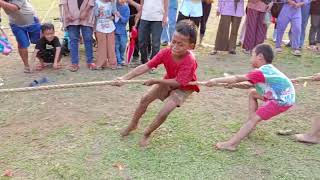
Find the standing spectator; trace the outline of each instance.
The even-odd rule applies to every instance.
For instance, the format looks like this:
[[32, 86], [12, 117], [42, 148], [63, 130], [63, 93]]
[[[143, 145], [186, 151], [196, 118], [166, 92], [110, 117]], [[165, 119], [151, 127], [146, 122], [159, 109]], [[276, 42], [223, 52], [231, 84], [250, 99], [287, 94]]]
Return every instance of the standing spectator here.
[[161, 42], [163, 46], [166, 46], [171, 41], [173, 34], [175, 30], [177, 15], [178, 4], [178, 0], [169, 0], [168, 17], [168, 25], [164, 27], [162, 33], [161, 38]]
[[284, 4], [282, 9], [279, 15], [277, 23], [277, 30], [276, 47], [275, 51], [279, 53], [280, 52], [282, 51], [281, 46], [283, 35], [286, 28], [289, 22], [291, 23], [291, 30], [292, 34], [291, 39], [291, 46], [293, 50], [290, 52], [295, 56], [301, 56], [301, 52], [299, 49], [300, 47], [301, 29], [302, 18], [301, 13], [301, 8], [304, 4], [303, 0], [288, 0], [288, 3]]
[[[131, 32], [132, 27], [136, 25], [136, 16], [141, 9], [140, 0], [128, 0], [130, 12], [129, 25], [129, 31]], [[133, 61], [138, 60], [139, 58], [139, 43], [140, 42], [136, 41], [136, 44], [133, 56]], [[137, 28], [139, 27], [137, 24]]]
[[202, 0], [183, 0], [181, 4], [181, 5], [178, 16], [177, 22], [182, 21], [180, 20], [188, 19], [194, 22], [194, 24], [198, 27], [200, 26], [201, 18], [203, 15], [202, 4]]
[[97, 59], [96, 63], [97, 69], [102, 69], [107, 67], [112, 69], [116, 69], [117, 65], [116, 55], [115, 50], [115, 30], [116, 28], [114, 22], [115, 17], [119, 17], [119, 13], [117, 11], [116, 4], [115, 0], [96, 0], [94, 11], [95, 15], [96, 24], [95, 28], [98, 45], [97, 52]]
[[28, 48], [31, 43], [35, 44], [40, 38], [41, 25], [40, 25], [39, 20], [35, 15], [34, 9], [30, 3], [26, 0], [0, 0], [0, 8], [4, 9], [5, 12], [8, 16], [11, 29], [15, 37], [18, 44], [18, 51], [21, 58], [24, 64], [24, 72], [29, 73], [31, 72], [28, 60], [29, 59], [28, 54]]
[[202, 42], [206, 31], [206, 27], [208, 19], [209, 18], [212, 6], [213, 0], [202, 0], [202, 5], [203, 15], [200, 22], [200, 40], [199, 44], [202, 45]]
[[123, 67], [121, 66], [125, 64], [123, 62], [124, 60], [124, 54], [126, 50], [126, 47], [128, 39], [126, 28], [127, 24], [129, 20], [130, 14], [130, 10], [126, 0], [118, 0], [117, 7], [120, 17], [119, 16], [119, 21], [115, 23], [116, 28], [115, 32], [116, 36], [116, 50], [117, 62], [118, 66], [116, 67], [119, 69]]
[[[301, 33], [299, 45], [299, 49], [301, 49], [303, 47], [305, 39], [305, 35], [306, 27], [308, 23], [310, 14], [311, 0], [307, 0], [303, 6], [301, 8]], [[286, 45], [290, 47], [291, 47], [291, 38], [295, 35], [290, 34], [292, 33], [290, 28], [289, 36], [290, 42]]]
[[71, 62], [70, 71], [75, 72], [79, 70], [79, 50], [80, 30], [82, 35], [84, 42], [87, 61], [87, 67], [92, 70], [96, 69], [96, 65], [93, 62], [93, 37], [92, 39], [93, 34], [94, 16], [94, 12], [93, 8], [95, 3], [94, 0], [60, 0], [60, 2], [63, 6], [63, 10], [64, 18], [63, 16], [64, 27], [67, 28], [70, 40]]
[[263, 43], [265, 39], [267, 30], [267, 27], [265, 23], [265, 17], [266, 11], [272, 7], [272, 3], [269, 4], [269, 6], [264, 2], [261, 0], [249, 0], [248, 3], [247, 7], [246, 28], [245, 36], [243, 44], [243, 48], [245, 49], [244, 53], [250, 54], [254, 47], [259, 44]]
[[[242, 0], [235, 0], [231, 1], [219, 0], [218, 3], [217, 16], [221, 15], [218, 30], [216, 37], [215, 46], [214, 50], [212, 53], [212, 55], [216, 54], [219, 51], [229, 51], [229, 54], [236, 54], [235, 50], [236, 48], [236, 44], [238, 31], [241, 21], [241, 19], [244, 14], [244, 1]], [[231, 33], [229, 33], [230, 26], [231, 24]]]
[[139, 26], [139, 47], [141, 55], [141, 62], [144, 64], [148, 62], [148, 43], [151, 38], [151, 54], [150, 59], [151, 59], [158, 53], [160, 49], [161, 39], [161, 35], [163, 27], [167, 25], [168, 19], [167, 13], [168, 9], [168, 0], [141, 0], [141, 4], [142, 8], [139, 12], [137, 16], [137, 18], [141, 18]]
[[311, 2], [311, 8], [310, 12], [311, 16], [311, 24], [309, 36], [309, 44], [311, 49], [313, 50], [317, 50], [317, 48], [316, 44], [319, 43], [320, 43], [320, 0], [315, 0]]

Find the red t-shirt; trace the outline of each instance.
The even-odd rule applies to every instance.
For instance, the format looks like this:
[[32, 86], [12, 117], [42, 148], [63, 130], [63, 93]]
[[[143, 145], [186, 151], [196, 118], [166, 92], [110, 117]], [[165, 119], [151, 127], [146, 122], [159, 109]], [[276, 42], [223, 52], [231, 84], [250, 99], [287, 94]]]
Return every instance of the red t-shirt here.
[[197, 79], [196, 71], [197, 67], [197, 64], [196, 59], [193, 54], [193, 53], [189, 51], [183, 58], [176, 62], [173, 58], [172, 53], [170, 48], [167, 48], [160, 50], [158, 54], [151, 60], [146, 64], [150, 68], [156, 68], [158, 65], [163, 64], [166, 70], [166, 74], [163, 79], [175, 79], [178, 83], [179, 81], [180, 85], [179, 89], [184, 90], [189, 90], [199, 92], [199, 87], [197, 86], [188, 85], [189, 82], [198, 80]]

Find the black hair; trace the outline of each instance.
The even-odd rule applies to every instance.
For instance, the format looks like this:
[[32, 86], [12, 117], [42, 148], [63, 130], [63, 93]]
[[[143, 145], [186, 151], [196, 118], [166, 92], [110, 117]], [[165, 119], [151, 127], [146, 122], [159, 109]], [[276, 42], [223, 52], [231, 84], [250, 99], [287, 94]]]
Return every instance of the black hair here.
[[43, 25], [42, 23], [41, 29], [42, 33], [48, 30], [55, 30], [54, 25], [51, 23], [44, 23]]
[[182, 20], [177, 23], [175, 31], [185, 36], [189, 37], [189, 42], [192, 43], [196, 44], [197, 40], [197, 26], [190, 20]]
[[256, 55], [262, 54], [266, 62], [266, 63], [271, 64], [274, 58], [274, 53], [270, 45], [266, 44], [260, 44], [255, 47], [255, 51]]

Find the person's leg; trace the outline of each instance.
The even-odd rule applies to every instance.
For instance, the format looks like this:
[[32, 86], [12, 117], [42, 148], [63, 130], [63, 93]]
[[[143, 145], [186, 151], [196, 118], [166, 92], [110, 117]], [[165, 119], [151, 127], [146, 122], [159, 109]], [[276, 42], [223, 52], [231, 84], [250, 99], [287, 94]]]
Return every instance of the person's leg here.
[[242, 25], [240, 34], [239, 38], [239, 42], [241, 42], [238, 44], [242, 45], [243, 44], [245, 35], [247, 23], [247, 18], [245, 15], [244, 19], [244, 23]]
[[120, 51], [121, 45], [121, 36], [120, 34], [116, 34], [115, 37], [115, 49], [117, 60], [117, 64], [121, 64], [122, 60], [121, 59], [121, 49]]
[[264, 23], [265, 17], [265, 15], [266, 13], [259, 12], [258, 15], [257, 27], [256, 32], [255, 41], [254, 45], [252, 49], [257, 45], [263, 43], [265, 41], [267, 29], [267, 25]]
[[209, 16], [211, 11], [211, 7], [212, 7], [211, 3], [209, 4], [205, 3], [207, 2], [202, 2], [203, 14], [202, 19], [201, 17], [200, 30], [200, 45], [202, 42], [206, 31], [206, 27]]
[[238, 33], [238, 31], [241, 21], [241, 17], [237, 17], [233, 16], [231, 18], [231, 23], [232, 23], [231, 27], [231, 31], [228, 45], [228, 49], [230, 53], [235, 53], [237, 37]]
[[16, 39], [18, 46], [18, 51], [21, 59], [24, 65], [24, 72], [27, 73], [31, 73], [30, 68], [28, 60], [28, 48], [30, 44], [30, 43], [27, 31], [28, 30], [23, 27], [20, 27], [16, 25], [12, 24], [10, 24], [11, 29]]
[[138, 106], [135, 111], [132, 119], [128, 126], [123, 130], [120, 133], [121, 136], [124, 137], [129, 135], [131, 131], [135, 130], [138, 126], [139, 121], [142, 116], [146, 111], [150, 103], [159, 98], [158, 97], [159, 85], [153, 85], [147, 93], [142, 97]]
[[308, 20], [310, 15], [310, 11], [311, 3], [307, 3], [301, 7], [301, 14], [302, 18], [301, 29], [301, 33], [299, 47], [302, 48], [304, 44], [305, 39], [305, 35], [306, 27], [308, 23]]
[[158, 127], [160, 127], [162, 123], [166, 120], [168, 115], [178, 106], [177, 102], [173, 101], [172, 99], [168, 99], [168, 101], [166, 101], [164, 105], [153, 121], [148, 127], [145, 131], [142, 139], [140, 140], [139, 145], [142, 147], [144, 147], [148, 146], [150, 138], [151, 133], [155, 131]]
[[139, 43], [139, 48], [141, 56], [141, 63], [145, 64], [148, 60], [148, 43], [150, 39], [150, 32], [151, 34], [150, 26], [151, 26], [149, 21], [142, 20], [140, 21], [138, 37]]
[[93, 63], [93, 37], [92, 39], [93, 33], [93, 28], [88, 26], [79, 26], [81, 27], [81, 31], [85, 47], [85, 51], [87, 59], [87, 64], [89, 64]]
[[293, 37], [292, 35], [291, 44], [292, 49], [296, 50], [300, 48], [300, 44], [301, 30], [301, 14], [297, 15], [296, 17], [292, 18], [291, 23], [292, 24], [291, 26]]
[[257, 100], [260, 99], [260, 100], [264, 98], [258, 94], [255, 89], [253, 89], [249, 91], [249, 105], [248, 103], [249, 110], [248, 115], [248, 119], [246, 122], [236, 134], [229, 140], [225, 142], [220, 142], [216, 144], [216, 148], [222, 150], [228, 150], [232, 151], [236, 150], [237, 146], [240, 144], [241, 140], [248, 136], [255, 128], [258, 122], [262, 120], [261, 119], [257, 114], [256, 116], [256, 112], [258, 108], [258, 104]]
[[162, 31], [162, 22], [160, 21], [155, 21], [151, 23], [151, 28], [152, 44], [151, 42], [152, 49], [150, 59], [152, 59], [160, 50], [161, 33]]
[[219, 23], [218, 30], [216, 36], [214, 51], [212, 54], [214, 54], [218, 51], [228, 51], [228, 44], [226, 43], [225, 42], [229, 40], [229, 32], [231, 20], [231, 16], [229, 16], [221, 15], [220, 21]]
[[78, 65], [79, 63], [79, 46], [80, 30], [80, 26], [72, 25], [71, 25], [67, 27], [68, 34], [70, 39], [70, 49], [71, 61], [72, 65]]
[[117, 61], [115, 51], [115, 36], [114, 32], [112, 32], [107, 34], [107, 45], [106, 43], [107, 50], [106, 48], [108, 56], [107, 57], [108, 61], [108, 65], [113, 69], [116, 69], [117, 65]]
[[120, 60], [122, 61], [117, 64], [119, 65], [123, 65], [124, 60], [125, 60], [124, 56], [126, 51], [127, 41], [128, 43], [128, 38], [127, 34], [122, 34], [124, 35], [120, 35]]
[[173, 34], [175, 30], [177, 18], [177, 7], [173, 7], [171, 8], [170, 8], [168, 13], [169, 19], [168, 23], [169, 25], [169, 41], [173, 40], [172, 39]]
[[276, 44], [276, 48], [281, 48], [282, 41], [285, 30], [290, 20], [290, 17], [288, 16], [286, 11], [281, 11], [277, 20], [277, 31]]
[[105, 33], [97, 32], [96, 33], [96, 34], [98, 42], [97, 53], [96, 64], [98, 68], [103, 68], [105, 66], [107, 59], [107, 49], [106, 44], [107, 46], [107, 40], [106, 35]]
[[255, 115], [258, 108], [258, 100], [264, 101], [264, 97], [258, 94], [255, 89], [251, 89], [250, 91], [249, 89], [249, 93], [248, 108], [249, 106], [248, 113], [248, 119], [250, 119], [254, 118]]
[[220, 142], [216, 144], [216, 148], [220, 150], [224, 150], [235, 151], [237, 147], [243, 139], [249, 135], [255, 128], [257, 124], [261, 121], [261, 118], [257, 115], [256, 114], [253, 118], [249, 119], [231, 139], [225, 142]]
[[255, 10], [248, 8], [247, 9], [247, 15], [246, 17], [247, 19], [245, 36], [243, 44], [243, 48], [247, 51], [249, 51], [253, 49], [255, 44], [256, 38], [256, 34], [258, 22], [258, 16], [259, 12]]
[[316, 45], [317, 41], [316, 43], [316, 37], [318, 29], [320, 25], [320, 16], [312, 15], [311, 16], [311, 25], [309, 33], [309, 45], [312, 46]]
[[320, 143], [320, 119], [316, 120], [315, 119], [312, 125], [311, 131], [307, 133], [303, 134], [296, 134], [295, 137], [299, 142], [309, 143], [316, 144]]

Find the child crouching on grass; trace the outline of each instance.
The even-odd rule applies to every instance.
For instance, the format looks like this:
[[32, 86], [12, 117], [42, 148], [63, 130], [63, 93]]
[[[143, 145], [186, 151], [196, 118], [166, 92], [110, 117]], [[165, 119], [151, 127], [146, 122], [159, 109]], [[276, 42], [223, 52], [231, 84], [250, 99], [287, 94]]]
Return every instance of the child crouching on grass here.
[[141, 75], [162, 64], [163, 64], [166, 70], [166, 73], [163, 80], [156, 80], [154, 79], [146, 80], [144, 84], [151, 87], [142, 98], [135, 112], [132, 120], [128, 126], [120, 133], [122, 137], [128, 136], [131, 131], [135, 130], [138, 126], [139, 121], [141, 117], [146, 111], [148, 107], [154, 100], [159, 99], [163, 101], [166, 100], [164, 105], [153, 121], [145, 131], [143, 137], [139, 143], [141, 147], [146, 147], [149, 143], [151, 133], [157, 129], [166, 119], [169, 114], [177, 107], [181, 106], [186, 99], [194, 92], [199, 92], [199, 87], [195, 85], [188, 85], [189, 82], [197, 80], [196, 69], [197, 71], [197, 64], [196, 59], [191, 51], [194, 48], [197, 41], [197, 27], [190, 21], [184, 20], [179, 22], [174, 33], [170, 47], [163, 49], [151, 60], [147, 63], [136, 68], [127, 74], [117, 79], [117, 83], [114, 84], [120, 86], [123, 84], [123, 80], [128, 80]]
[[[216, 148], [220, 150], [225, 150], [234, 151], [243, 139], [249, 135], [260, 121], [264, 120], [268, 120], [288, 110], [295, 102], [295, 90], [293, 85], [289, 78], [272, 65], [272, 61], [274, 57], [274, 54], [271, 47], [265, 44], [261, 44], [256, 46], [252, 53], [251, 62], [252, 68], [258, 68], [245, 75], [239, 75], [221, 78], [213, 78], [205, 84], [210, 87], [218, 83], [229, 83], [227, 84], [240, 83], [237, 87], [244, 88], [249, 87], [248, 82], [254, 85], [255, 89], [250, 90], [249, 97], [249, 115], [248, 120], [232, 138], [225, 142], [220, 142], [216, 144]], [[263, 106], [258, 106], [258, 100], [264, 101]]]
[[[315, 144], [319, 144], [320, 142], [320, 119], [318, 119], [313, 122], [311, 131], [307, 133], [303, 134], [296, 134], [295, 137], [297, 141], [307, 143]], [[313, 80], [316, 81], [320, 81], [320, 73], [313, 75]]]
[[53, 68], [56, 69], [60, 68], [61, 54], [61, 45], [59, 39], [55, 34], [55, 29], [53, 24], [49, 23], [46, 23], [41, 26], [42, 36], [35, 46], [35, 50], [32, 57], [32, 62], [34, 62], [36, 57], [39, 59], [39, 63], [36, 68], [36, 70], [41, 71], [48, 64], [53, 64]]

